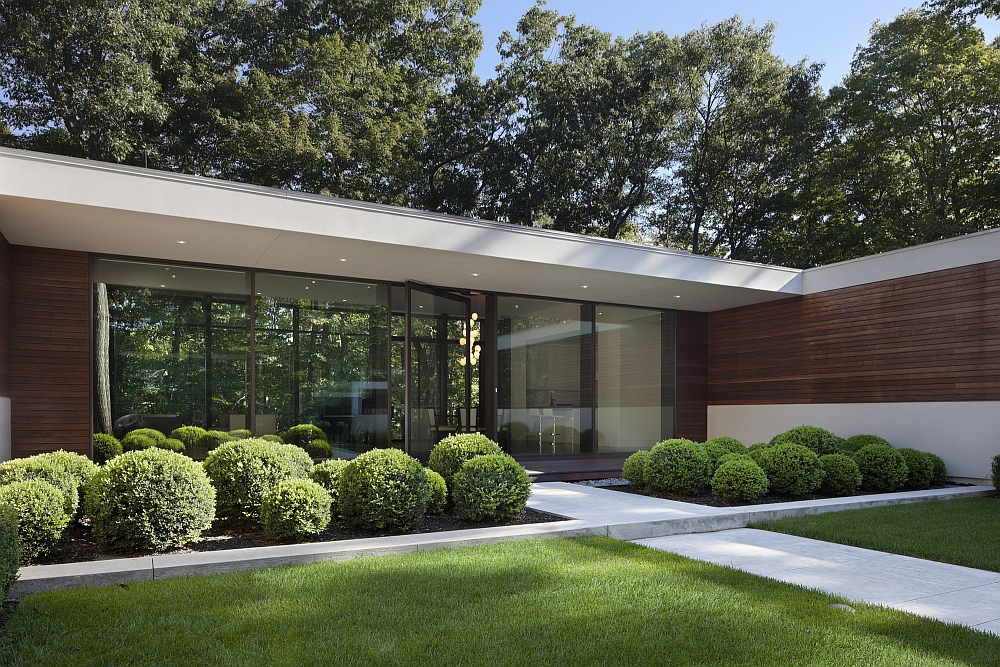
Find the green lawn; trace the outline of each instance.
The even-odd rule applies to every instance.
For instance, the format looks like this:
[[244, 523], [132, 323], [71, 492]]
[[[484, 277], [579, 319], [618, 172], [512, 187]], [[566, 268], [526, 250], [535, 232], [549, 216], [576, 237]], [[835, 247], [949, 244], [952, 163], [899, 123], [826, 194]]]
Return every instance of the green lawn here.
[[1000, 665], [1000, 638], [890, 610], [862, 605], [854, 613], [830, 607], [835, 598], [735, 571], [607, 538], [523, 542], [209, 577], [193, 577], [132, 585], [51, 593], [26, 598], [4, 631], [0, 646], [0, 665], [307, 665], [573, 665]]
[[1000, 498], [966, 498], [846, 511], [757, 523], [753, 527], [805, 537], [993, 571], [1000, 572]]

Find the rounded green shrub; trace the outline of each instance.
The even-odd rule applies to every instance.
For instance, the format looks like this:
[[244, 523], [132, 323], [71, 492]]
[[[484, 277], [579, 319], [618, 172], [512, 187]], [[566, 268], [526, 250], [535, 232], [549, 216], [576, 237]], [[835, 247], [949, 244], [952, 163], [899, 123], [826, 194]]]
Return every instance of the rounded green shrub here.
[[265, 440], [279, 444], [285, 444], [283, 439], [279, 435], [271, 434], [263, 435], [258, 437], [261, 439]]
[[869, 434], [860, 434], [849, 437], [845, 440], [841, 447], [843, 452], [849, 454], [855, 452], [868, 445], [874, 444], [892, 447], [890, 443], [881, 437]]
[[297, 472], [295, 476], [305, 478], [315, 466], [311, 456], [301, 447], [290, 444], [275, 445], [280, 448], [291, 461]]
[[449, 492], [453, 491], [452, 477], [461, 469], [465, 462], [476, 456], [485, 455], [498, 455], [503, 453], [498, 444], [480, 433], [466, 433], [446, 437], [436, 444], [431, 451], [428, 463], [428, 467], [437, 472], [445, 479]]
[[490, 454], [472, 458], [464, 463], [461, 469], [453, 477], [453, 495], [455, 512], [458, 516], [472, 521], [499, 520], [522, 513], [530, 494], [531, 481], [523, 467], [507, 454]]
[[717, 442], [707, 441], [702, 446], [709, 459], [709, 479], [713, 476], [717, 468], [722, 457], [734, 453], [722, 444]]
[[991, 479], [995, 489], [1000, 491], [1000, 454], [992, 458], [991, 473]]
[[99, 467], [87, 457], [77, 453], [60, 450], [39, 455], [41, 458], [50, 460], [56, 465], [61, 467], [77, 481], [78, 489], [82, 495], [83, 489], [98, 471]]
[[749, 453], [739, 453], [731, 452], [724, 456], [719, 459], [719, 465], [735, 460], [748, 460], [756, 462], [753, 458]]
[[768, 478], [770, 491], [776, 494], [796, 496], [811, 493], [819, 489], [823, 481], [824, 471], [815, 452], [807, 447], [793, 443], [784, 442], [766, 450], [762, 458], [763, 462], [761, 466]]
[[373, 449], [351, 460], [341, 474], [338, 496], [338, 504], [341, 515], [348, 524], [370, 530], [393, 530], [408, 531], [417, 525], [426, 511], [431, 499], [431, 487], [419, 461], [397, 449]]
[[723, 446], [730, 452], [735, 453], [746, 453], [747, 449], [745, 445], [740, 441], [734, 438], [726, 436], [720, 436], [706, 441], [705, 445], [716, 444]]
[[764, 462], [766, 459], [770, 451], [774, 446], [769, 443], [757, 443], [748, 448], [747, 453], [755, 462], [763, 468], [765, 468]]
[[76, 516], [80, 499], [79, 492], [80, 484], [76, 477], [57, 462], [43, 454], [19, 459], [13, 459], [0, 464], [0, 486], [20, 481], [37, 480], [44, 481], [52, 485], [61, 492], [64, 502], [64, 510], [71, 519]]
[[842, 439], [831, 432], [818, 427], [802, 425], [777, 435], [770, 441], [772, 445], [787, 442], [807, 447], [819, 456], [840, 453]]
[[236, 429], [228, 432], [230, 436], [236, 439], [247, 439], [252, 437], [252, 432], [248, 429]]
[[10, 506], [1, 506], [0, 511], [0, 600], [4, 599], [7, 595], [18, 577], [18, 569], [20, 562], [20, 550], [18, 532], [18, 520], [16, 514]]
[[210, 453], [203, 465], [217, 493], [216, 506], [220, 516], [232, 521], [257, 518], [264, 494], [278, 483], [287, 479], [307, 477], [308, 470], [304, 471], [297, 455], [286, 448], [291, 447], [307, 458], [308, 454], [296, 447], [282, 445], [259, 439], [247, 439], [223, 443]]
[[158, 448], [126, 453], [117, 457], [102, 468], [87, 487], [84, 503], [85, 510], [90, 519], [95, 537], [104, 547], [158, 550], [182, 545], [200, 538], [201, 534], [210, 527], [215, 514], [215, 491], [201, 465], [184, 455]]
[[862, 480], [861, 473], [856, 463], [851, 457], [841, 454], [830, 454], [819, 457], [819, 461], [825, 473], [820, 489], [822, 493], [837, 496], [847, 495], [854, 492], [860, 487]]
[[948, 475], [946, 465], [941, 457], [933, 453], [925, 452], [925, 454], [931, 462], [932, 472], [931, 484], [934, 486], [943, 486], [947, 484], [947, 477]]
[[93, 436], [93, 443], [94, 461], [99, 464], [102, 464], [121, 454], [123, 450], [121, 442], [112, 435], [101, 433], [95, 433]]
[[331, 520], [331, 496], [322, 486], [309, 479], [294, 478], [281, 481], [264, 494], [261, 507], [261, 521], [267, 535], [276, 540], [297, 540], [319, 533], [328, 526]]
[[[518, 421], [510, 421], [499, 426], [497, 434], [498, 444], [504, 449], [510, 450], [511, 446], [523, 442], [532, 435], [532, 431], [524, 422]], [[537, 437], [537, 433], [533, 434]]]
[[168, 438], [154, 445], [157, 448], [178, 453], [184, 453], [186, 449], [185, 444], [181, 441], [176, 439]]
[[218, 447], [223, 443], [235, 441], [239, 439], [227, 432], [212, 430], [208, 430], [199, 438], [197, 448], [201, 450], [210, 452]]
[[199, 447], [201, 440], [207, 433], [206, 429], [196, 426], [182, 426], [173, 430], [169, 435], [170, 439], [178, 440], [184, 443], [186, 449], [195, 449]]
[[624, 479], [628, 480], [631, 485], [641, 489], [645, 484], [645, 465], [650, 452], [647, 450], [640, 450], [627, 457], [623, 464], [622, 475]]
[[862, 489], [866, 491], [881, 492], [889, 492], [901, 489], [906, 483], [908, 472], [904, 456], [895, 449], [889, 445], [875, 444], [869, 444], [856, 451], [852, 455], [858, 466], [862, 476]]
[[22, 480], [0, 486], [0, 511], [4, 511], [16, 517], [20, 558], [22, 564], [47, 553], [60, 539], [71, 518], [65, 509], [65, 496], [58, 488], [48, 482], [37, 479]]
[[280, 435], [284, 443], [296, 445], [301, 447], [315, 440], [326, 440], [326, 433], [319, 427], [312, 424], [301, 424], [293, 426]]
[[321, 485], [331, 496], [332, 503], [335, 507], [338, 501], [338, 493], [340, 478], [349, 461], [341, 459], [332, 459], [314, 466], [308, 474], [309, 479]]
[[907, 471], [906, 481], [903, 487], [911, 489], [925, 489], [930, 488], [934, 471], [933, 462], [926, 453], [912, 448], [901, 448], [897, 450], [903, 457], [906, 463]]
[[752, 501], [767, 493], [769, 482], [763, 470], [751, 458], [736, 454], [730, 453], [730, 457], [719, 465], [712, 479], [711, 484], [713, 494], [730, 502], [741, 501]]
[[329, 458], [332, 454], [332, 447], [326, 440], [318, 439], [300, 445], [301, 448], [308, 453], [310, 457], [315, 459], [320, 458]]
[[666, 491], [689, 495], [698, 495], [710, 482], [709, 472], [710, 460], [702, 445], [686, 439], [671, 439], [659, 443], [653, 447], [646, 461], [644, 483], [653, 490]]
[[166, 435], [156, 429], [148, 428], [140, 428], [129, 432], [121, 439], [121, 443], [125, 452], [146, 449], [153, 447], [167, 439]]
[[431, 491], [431, 498], [426, 513], [434, 515], [443, 513], [447, 505], [448, 493], [446, 482], [440, 474], [428, 468], [424, 468]]

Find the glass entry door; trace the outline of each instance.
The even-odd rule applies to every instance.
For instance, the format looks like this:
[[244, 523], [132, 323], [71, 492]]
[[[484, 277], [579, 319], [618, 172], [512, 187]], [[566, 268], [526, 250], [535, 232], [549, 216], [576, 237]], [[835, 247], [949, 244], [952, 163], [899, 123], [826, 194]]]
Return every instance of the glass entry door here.
[[406, 323], [404, 353], [405, 385], [405, 429], [406, 449], [411, 455], [426, 459], [434, 445], [443, 438], [468, 428], [471, 387], [470, 369], [474, 360], [470, 352], [475, 347], [469, 339], [470, 299], [416, 283], [406, 283]]

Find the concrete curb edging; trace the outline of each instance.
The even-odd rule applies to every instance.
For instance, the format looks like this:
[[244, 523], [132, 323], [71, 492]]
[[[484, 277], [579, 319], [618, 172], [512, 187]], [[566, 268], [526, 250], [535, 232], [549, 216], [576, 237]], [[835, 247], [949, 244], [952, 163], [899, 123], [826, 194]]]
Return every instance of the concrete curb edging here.
[[[623, 540], [629, 540], [744, 528], [758, 521], [899, 504], [982, 496], [994, 493], [993, 487], [977, 486], [793, 502], [726, 509], [695, 506], [706, 513], [696, 516], [671, 517], [664, 515], [643, 520], [597, 521], [574, 518], [565, 521], [325, 542], [260, 547], [146, 557], [110, 559], [75, 563], [23, 567], [8, 597], [18, 598], [37, 593], [76, 588], [124, 584], [182, 576], [214, 574], [426, 551], [457, 548], [523, 540], [605, 536]], [[544, 499], [536, 501], [533, 497], [531, 507], [555, 514], [567, 515], [566, 509], [548, 507]], [[600, 490], [601, 494], [621, 496], [620, 492]], [[673, 501], [660, 501], [669, 505], [692, 505]]]

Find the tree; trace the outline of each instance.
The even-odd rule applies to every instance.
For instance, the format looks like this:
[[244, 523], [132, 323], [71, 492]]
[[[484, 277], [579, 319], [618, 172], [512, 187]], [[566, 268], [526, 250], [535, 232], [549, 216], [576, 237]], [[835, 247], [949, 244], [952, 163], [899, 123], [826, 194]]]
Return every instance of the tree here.
[[982, 32], [964, 20], [952, 20], [944, 14], [910, 10], [888, 24], [875, 24], [868, 44], [858, 50], [844, 84], [830, 92], [837, 105], [836, 120], [842, 143], [835, 158], [851, 215], [862, 228], [871, 253], [978, 231], [999, 224], [1000, 158], [1000, 52], [985, 43]]

